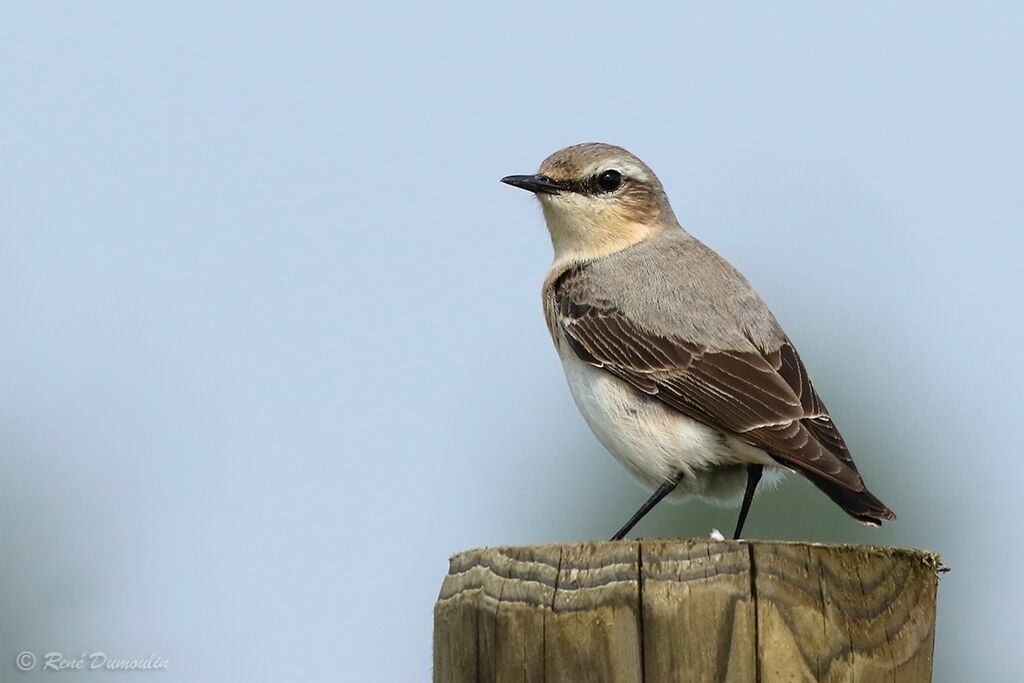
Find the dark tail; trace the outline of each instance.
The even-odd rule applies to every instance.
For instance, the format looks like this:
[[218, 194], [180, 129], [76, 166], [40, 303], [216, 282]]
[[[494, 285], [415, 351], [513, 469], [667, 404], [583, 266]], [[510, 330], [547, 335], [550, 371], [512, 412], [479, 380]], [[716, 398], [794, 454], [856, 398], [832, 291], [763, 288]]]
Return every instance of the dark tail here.
[[883, 521], [895, 521], [896, 515], [885, 505], [865, 488], [860, 491], [854, 491], [844, 487], [810, 472], [801, 472], [819, 489], [851, 516], [863, 523], [873, 526], [880, 526]]

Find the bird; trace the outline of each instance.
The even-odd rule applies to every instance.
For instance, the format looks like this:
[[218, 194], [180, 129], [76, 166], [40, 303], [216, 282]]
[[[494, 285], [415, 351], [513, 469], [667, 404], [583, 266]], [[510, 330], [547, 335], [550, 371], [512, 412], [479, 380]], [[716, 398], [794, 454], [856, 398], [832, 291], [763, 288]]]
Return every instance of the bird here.
[[575, 403], [597, 438], [652, 494], [611, 539], [620, 540], [663, 499], [678, 501], [695, 498], [740, 508], [733, 539], [740, 538], [758, 484], [776, 484], [787, 471], [801, 474], [853, 518], [872, 527], [896, 519], [895, 514], [868, 490], [841, 434], [817, 392], [792, 341], [748, 280], [721, 256], [690, 234], [677, 220], [661, 182], [648, 165], [622, 147], [594, 142], [569, 146], [546, 157], [535, 174], [505, 176], [500, 182], [533, 193], [539, 201], [555, 254], [541, 290], [545, 319]]

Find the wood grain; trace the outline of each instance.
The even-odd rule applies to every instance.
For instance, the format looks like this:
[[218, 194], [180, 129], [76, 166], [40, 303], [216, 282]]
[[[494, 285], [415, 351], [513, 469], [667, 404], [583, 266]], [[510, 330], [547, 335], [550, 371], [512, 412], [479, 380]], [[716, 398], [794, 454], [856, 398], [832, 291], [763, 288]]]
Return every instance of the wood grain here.
[[684, 539], [470, 550], [453, 556], [435, 608], [434, 675], [435, 683], [580, 681], [632, 683], [752, 681], [765, 682], [797, 681], [919, 683], [931, 680], [938, 556], [931, 552], [891, 548]]

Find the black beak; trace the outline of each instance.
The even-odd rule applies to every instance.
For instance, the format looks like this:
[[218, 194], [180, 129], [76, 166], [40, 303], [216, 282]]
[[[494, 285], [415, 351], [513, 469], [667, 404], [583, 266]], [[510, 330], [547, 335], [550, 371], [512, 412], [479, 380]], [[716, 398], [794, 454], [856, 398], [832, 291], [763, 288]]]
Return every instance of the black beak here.
[[510, 175], [501, 179], [501, 182], [516, 187], [535, 193], [553, 194], [557, 194], [563, 190], [556, 182], [544, 175]]

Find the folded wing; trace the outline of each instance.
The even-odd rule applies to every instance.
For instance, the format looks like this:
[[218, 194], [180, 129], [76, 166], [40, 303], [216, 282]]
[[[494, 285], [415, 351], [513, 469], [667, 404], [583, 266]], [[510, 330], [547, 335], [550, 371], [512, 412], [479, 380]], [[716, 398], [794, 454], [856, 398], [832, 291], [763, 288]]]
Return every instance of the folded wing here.
[[774, 349], [759, 348], [752, 339], [745, 349], [711, 349], [690, 340], [649, 332], [607, 301], [589, 297], [578, 273], [570, 272], [554, 288], [556, 321], [574, 353], [584, 361], [609, 372], [682, 413], [762, 449], [784, 465], [799, 470], [852, 515], [865, 522], [876, 524], [895, 515], [866, 490], [844, 441], [814, 389], [794, 346], [787, 340]]

